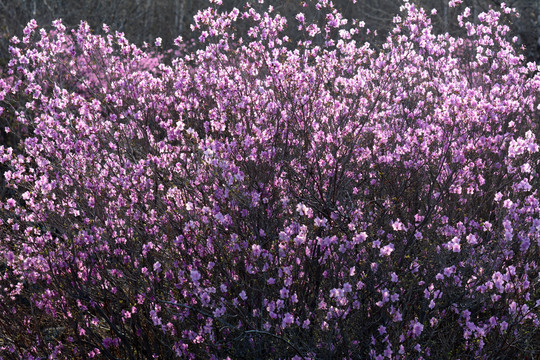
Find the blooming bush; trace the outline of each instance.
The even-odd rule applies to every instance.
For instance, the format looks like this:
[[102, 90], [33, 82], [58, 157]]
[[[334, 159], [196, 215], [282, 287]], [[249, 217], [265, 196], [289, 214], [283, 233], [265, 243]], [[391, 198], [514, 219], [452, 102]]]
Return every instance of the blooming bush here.
[[[309, 4], [322, 20], [312, 23], [304, 13], [288, 22], [270, 7], [261, 12], [248, 5], [242, 10], [219, 11], [219, 3], [197, 15], [195, 27], [203, 47], [166, 63], [149, 50], [133, 46], [120, 34], [94, 35], [84, 23], [71, 33], [58, 21], [50, 33], [30, 22], [21, 41], [14, 39], [9, 70], [0, 81], [0, 96], [3, 127], [0, 160], [3, 182], [0, 213], [0, 355], [7, 358], [281, 358], [436, 359], [522, 357], [537, 355], [540, 341], [538, 310], [540, 306], [540, 252], [539, 159], [540, 77], [536, 64], [523, 64], [523, 57], [516, 52], [502, 19], [513, 10], [483, 12], [474, 24], [466, 8], [458, 18], [468, 35], [462, 38], [433, 34], [428, 14], [406, 1], [385, 44], [379, 50], [362, 41], [367, 32], [360, 23], [346, 20], [327, 0]], [[302, 42], [293, 45], [282, 33], [286, 26], [294, 26], [304, 34]], [[235, 34], [237, 23], [251, 25], [248, 34]]]

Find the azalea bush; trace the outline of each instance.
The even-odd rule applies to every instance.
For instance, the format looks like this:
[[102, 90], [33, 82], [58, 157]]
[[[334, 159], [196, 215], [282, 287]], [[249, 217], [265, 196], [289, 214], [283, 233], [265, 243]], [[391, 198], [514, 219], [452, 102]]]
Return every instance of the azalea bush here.
[[[539, 120], [540, 116], [540, 77], [536, 64], [525, 64], [504, 22], [514, 11], [503, 6], [501, 13], [491, 10], [473, 20], [467, 7], [458, 18], [466, 36], [434, 35], [427, 13], [406, 1], [385, 44], [377, 49], [366, 42], [370, 32], [362, 23], [342, 16], [329, 1], [306, 2], [306, 13], [287, 20], [270, 7], [222, 10], [217, 2], [194, 18], [200, 50], [189, 50], [178, 37], [181, 54], [166, 62], [159, 54], [159, 43], [139, 48], [129, 43], [121, 33], [92, 32], [86, 24], [70, 32], [58, 20], [49, 32], [30, 22], [22, 39], [12, 39], [12, 58], [0, 81], [2, 191], [0, 201], [0, 357], [32, 359], [263, 358], [322, 359], [408, 359], [531, 358], [538, 355], [540, 292]], [[287, 27], [296, 27], [303, 40], [294, 44], [283, 33]], [[240, 25], [250, 31], [239, 35], [235, 30]]]

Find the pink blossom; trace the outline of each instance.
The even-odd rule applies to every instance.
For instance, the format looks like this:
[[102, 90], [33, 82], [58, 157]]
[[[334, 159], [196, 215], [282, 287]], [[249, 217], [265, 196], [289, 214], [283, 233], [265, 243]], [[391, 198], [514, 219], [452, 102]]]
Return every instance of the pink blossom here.
[[381, 248], [380, 251], [381, 256], [390, 256], [390, 255], [394, 250], [394, 246], [392, 243]]

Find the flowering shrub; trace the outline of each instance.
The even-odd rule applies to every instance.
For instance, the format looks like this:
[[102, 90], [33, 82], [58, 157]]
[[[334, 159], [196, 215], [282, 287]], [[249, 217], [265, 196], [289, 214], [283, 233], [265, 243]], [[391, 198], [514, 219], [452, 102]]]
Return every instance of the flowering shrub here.
[[[291, 24], [270, 8], [262, 13], [249, 6], [220, 13], [218, 4], [196, 15], [196, 26], [203, 48], [175, 59], [167, 66], [148, 51], [129, 44], [121, 34], [94, 35], [85, 24], [69, 33], [59, 21], [49, 33], [30, 23], [21, 42], [14, 40], [9, 71], [0, 82], [4, 146], [0, 147], [0, 167], [4, 180], [0, 207], [0, 356], [34, 358], [275, 358], [442, 359], [535, 356], [539, 347], [540, 267], [539, 145], [540, 77], [536, 64], [523, 64], [523, 57], [515, 52], [501, 18], [512, 11], [482, 13], [474, 25], [466, 8], [459, 19], [468, 36], [434, 35], [426, 13], [407, 2], [384, 46], [376, 50], [360, 40], [365, 32], [361, 23], [348, 21], [325, 0], [313, 5], [325, 21], [311, 24], [303, 13]], [[295, 26], [305, 37], [294, 45], [281, 33], [286, 26]], [[243, 38], [233, 30], [238, 22], [252, 25]]]

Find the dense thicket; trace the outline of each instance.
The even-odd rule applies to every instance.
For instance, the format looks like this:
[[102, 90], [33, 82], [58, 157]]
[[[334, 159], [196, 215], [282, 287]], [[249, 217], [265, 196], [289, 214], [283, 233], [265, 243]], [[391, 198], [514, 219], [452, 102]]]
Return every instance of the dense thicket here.
[[[165, 64], [159, 54], [160, 39], [143, 48], [130, 44], [122, 34], [106, 29], [99, 36], [85, 22], [71, 32], [58, 20], [48, 32], [30, 21], [22, 38], [13, 41], [9, 69], [0, 80], [1, 137], [0, 159], [3, 187], [0, 204], [0, 355], [5, 358], [97, 358], [112, 359], [183, 358], [406, 359], [535, 358], [539, 352], [540, 264], [539, 148], [540, 88], [539, 68], [514, 50], [518, 41], [503, 22], [514, 12], [507, 7], [474, 15], [471, 9], [451, 0], [462, 36], [435, 35], [430, 19], [435, 16], [406, 1], [384, 43], [375, 47], [364, 41], [371, 31], [359, 19], [347, 19], [327, 0], [308, 5], [307, 10], [289, 21], [269, 6], [262, 12], [248, 5], [241, 10], [222, 8], [217, 0], [194, 18], [200, 50], [192, 51], [178, 38], [179, 54]], [[285, 33], [296, 28], [298, 39], [292, 40]]]

